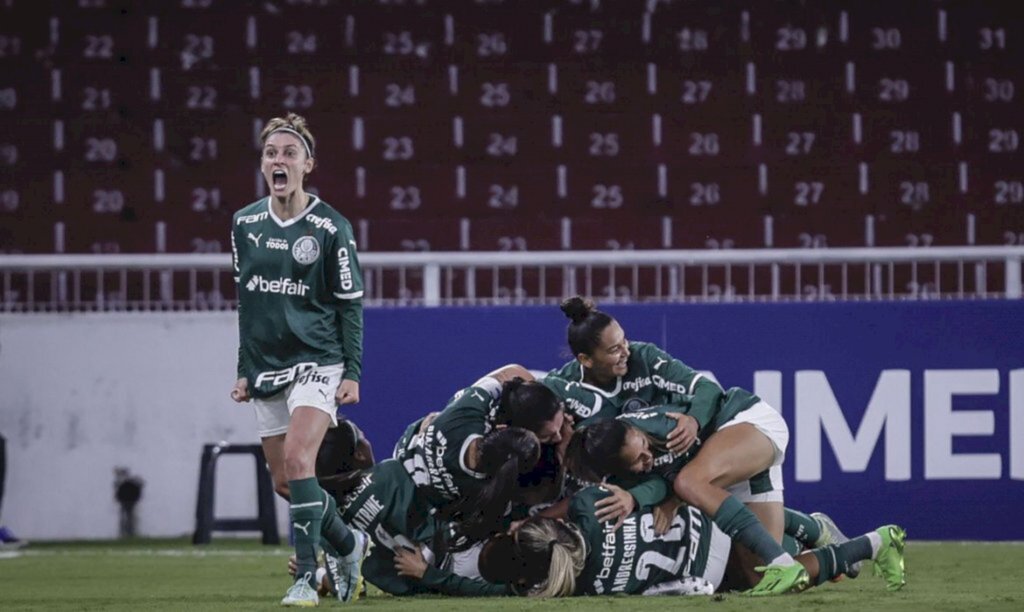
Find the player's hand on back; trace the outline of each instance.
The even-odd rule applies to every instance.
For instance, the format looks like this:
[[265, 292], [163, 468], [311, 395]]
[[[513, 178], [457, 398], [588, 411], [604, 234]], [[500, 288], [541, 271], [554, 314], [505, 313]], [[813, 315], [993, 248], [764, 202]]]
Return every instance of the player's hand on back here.
[[600, 522], [615, 521], [613, 531], [618, 529], [635, 508], [636, 501], [629, 492], [615, 485], [605, 483], [600, 486], [612, 494], [595, 502], [595, 516]]
[[338, 405], [354, 404], [358, 403], [360, 399], [359, 392], [359, 383], [349, 379], [343, 379], [336, 393], [336, 401]]
[[230, 394], [231, 399], [240, 403], [250, 401], [251, 397], [248, 391], [248, 384], [247, 379], [243, 377], [237, 380]]
[[688, 414], [673, 412], [665, 412], [666, 416], [673, 418], [677, 421], [677, 426], [669, 433], [667, 445], [669, 451], [678, 454], [685, 453], [694, 443], [697, 439], [699, 431], [699, 425], [696, 419]]

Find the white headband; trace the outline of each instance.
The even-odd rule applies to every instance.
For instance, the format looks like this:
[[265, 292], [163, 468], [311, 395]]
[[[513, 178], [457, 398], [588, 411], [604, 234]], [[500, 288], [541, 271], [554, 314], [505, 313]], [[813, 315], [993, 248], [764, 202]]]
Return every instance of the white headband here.
[[267, 135], [267, 139], [274, 134], [281, 132], [286, 132], [294, 135], [300, 139], [304, 146], [308, 157], [312, 158], [314, 157], [312, 150], [308, 141], [301, 133], [294, 129], [285, 126], [277, 128]]

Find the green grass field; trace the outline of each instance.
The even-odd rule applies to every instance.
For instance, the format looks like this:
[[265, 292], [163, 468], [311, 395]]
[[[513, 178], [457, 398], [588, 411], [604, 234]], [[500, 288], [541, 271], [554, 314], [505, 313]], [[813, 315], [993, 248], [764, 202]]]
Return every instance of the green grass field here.
[[[129, 542], [55, 543], [35, 544], [17, 553], [0, 552], [0, 610], [185, 610], [192, 612], [212, 610], [279, 610], [278, 602], [290, 583], [286, 574], [287, 548], [262, 547], [256, 541], [225, 539], [204, 547], [194, 547], [181, 540], [149, 540]], [[882, 579], [872, 577], [867, 567], [859, 578], [817, 588], [799, 595], [756, 600], [737, 595], [712, 598], [683, 598], [599, 597], [541, 601], [509, 598], [467, 599], [433, 597], [393, 598], [371, 588], [370, 596], [347, 606], [352, 609], [424, 611], [425, 607], [436, 607], [439, 611], [546, 610], [599, 612], [617, 610], [706, 609], [722, 612], [754, 609], [815, 611], [858, 610], [919, 610], [931, 612], [970, 610], [1024, 610], [1024, 546], [1020, 543], [910, 543], [907, 549], [908, 585], [901, 593], [886, 593]], [[338, 601], [323, 601], [321, 608], [342, 608]]]

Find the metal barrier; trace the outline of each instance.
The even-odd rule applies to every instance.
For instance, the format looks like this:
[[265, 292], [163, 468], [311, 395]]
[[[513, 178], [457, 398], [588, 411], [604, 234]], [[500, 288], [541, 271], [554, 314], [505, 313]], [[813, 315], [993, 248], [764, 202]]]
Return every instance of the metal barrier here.
[[[579, 294], [598, 297], [604, 302], [697, 302], [923, 299], [1016, 299], [1022, 296], [1021, 269], [1024, 246], [971, 247], [594, 251], [361, 253], [368, 306], [415, 306], [553, 303], [568, 295]], [[235, 307], [235, 290], [229, 256], [221, 254], [0, 255], [0, 312], [55, 312], [195, 310], [227, 310]]]

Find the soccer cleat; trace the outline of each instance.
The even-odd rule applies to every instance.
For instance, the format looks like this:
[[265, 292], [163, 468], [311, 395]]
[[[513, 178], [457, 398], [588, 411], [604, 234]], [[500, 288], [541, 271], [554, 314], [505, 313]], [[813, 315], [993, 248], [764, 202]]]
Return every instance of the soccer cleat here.
[[642, 595], [646, 596], [689, 595], [713, 595], [715, 590], [714, 585], [700, 577], [691, 576], [687, 576], [680, 579], [655, 585], [643, 590]]
[[309, 584], [313, 574], [307, 572], [297, 579], [287, 592], [281, 603], [282, 606], [296, 607], [315, 607], [319, 605], [319, 599], [316, 589]]
[[5, 526], [0, 526], [0, 550], [7, 549], [17, 549], [26, 545], [25, 541], [18, 538]]
[[760, 596], [779, 595], [787, 593], [797, 593], [807, 589], [810, 585], [809, 576], [803, 565], [797, 563], [789, 566], [773, 565], [756, 567], [755, 570], [764, 574], [762, 580], [752, 588], [744, 593], [751, 596]]
[[[814, 512], [809, 515], [818, 523], [820, 529], [821, 535], [817, 541], [813, 543], [812, 547], [817, 548], [831, 544], [839, 545], [850, 540], [848, 539], [828, 515], [818, 512]], [[861, 569], [861, 562], [857, 562], [850, 565], [845, 574], [848, 578], [857, 578]], [[838, 578], [832, 580], [837, 582]]]
[[353, 529], [352, 533], [355, 540], [354, 549], [347, 555], [332, 558], [325, 550], [325, 560], [327, 564], [327, 574], [339, 601], [346, 602], [357, 601], [362, 593], [364, 580], [361, 571], [363, 562], [367, 556], [372, 545], [369, 536], [364, 532]]
[[874, 562], [873, 573], [884, 578], [887, 584], [887, 591], [897, 591], [906, 585], [904, 552], [906, 533], [904, 529], [896, 525], [886, 525], [875, 530], [882, 538], [881, 548]]

